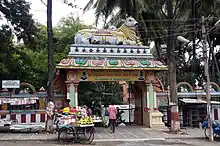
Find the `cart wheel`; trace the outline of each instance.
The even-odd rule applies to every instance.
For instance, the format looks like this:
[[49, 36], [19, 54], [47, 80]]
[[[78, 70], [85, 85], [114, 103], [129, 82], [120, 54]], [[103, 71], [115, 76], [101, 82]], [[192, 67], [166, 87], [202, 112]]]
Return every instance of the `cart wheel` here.
[[84, 138], [80, 139], [80, 143], [83, 144], [91, 144], [92, 143], [94, 139], [94, 135], [95, 131], [94, 127], [86, 129], [85, 133], [84, 134]]
[[59, 132], [62, 128], [59, 127], [59, 122], [61, 121], [57, 120], [56, 123], [56, 131]]
[[58, 133], [58, 141], [68, 143], [72, 142], [74, 139], [73, 135], [74, 133], [74, 129], [71, 127], [67, 128], [61, 128]]

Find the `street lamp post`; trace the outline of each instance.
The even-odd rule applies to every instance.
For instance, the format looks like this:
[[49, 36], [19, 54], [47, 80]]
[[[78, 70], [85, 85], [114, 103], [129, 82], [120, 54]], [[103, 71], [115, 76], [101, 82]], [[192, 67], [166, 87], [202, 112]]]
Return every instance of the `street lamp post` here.
[[[214, 140], [213, 135], [212, 122], [211, 105], [210, 88], [210, 82], [209, 69], [208, 54], [207, 56], [208, 51], [207, 46], [207, 34], [212, 31], [216, 28], [220, 26], [220, 20], [218, 20], [212, 28], [207, 31], [206, 32], [205, 23], [205, 19], [203, 15], [201, 19], [202, 23], [202, 45], [203, 51], [204, 67], [205, 76], [206, 86], [206, 92], [207, 108], [207, 114], [209, 129], [209, 137], [210, 141], [212, 141]], [[188, 44], [190, 43], [190, 41], [182, 36], [178, 36], [177, 39], [182, 42]]]

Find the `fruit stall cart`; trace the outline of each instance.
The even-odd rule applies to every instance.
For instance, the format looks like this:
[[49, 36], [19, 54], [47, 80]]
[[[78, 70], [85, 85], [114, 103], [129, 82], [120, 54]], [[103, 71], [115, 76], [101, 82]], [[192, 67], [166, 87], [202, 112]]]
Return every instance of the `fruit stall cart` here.
[[69, 143], [71, 142], [87, 144], [93, 143], [92, 142], [94, 138], [94, 133], [95, 131], [93, 122], [92, 117], [87, 116], [85, 109], [81, 108], [80, 108], [77, 110], [73, 108], [72, 109], [68, 108], [64, 108], [63, 113], [63, 114], [58, 120], [56, 126], [57, 126], [58, 134], [58, 140], [61, 142], [65, 142]]

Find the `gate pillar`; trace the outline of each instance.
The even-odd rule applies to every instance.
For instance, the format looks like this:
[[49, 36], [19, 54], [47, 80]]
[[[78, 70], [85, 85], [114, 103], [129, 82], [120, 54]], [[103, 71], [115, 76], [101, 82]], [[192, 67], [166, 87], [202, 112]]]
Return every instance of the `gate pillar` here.
[[151, 72], [152, 73], [148, 73], [147, 76], [145, 83], [145, 93], [144, 98], [145, 96], [145, 102], [143, 118], [143, 124], [148, 127], [154, 128], [158, 128], [165, 127], [164, 123], [162, 121], [163, 114], [162, 113], [158, 111], [157, 104], [156, 94], [156, 90], [155, 90], [157, 86], [158, 86], [157, 81], [153, 73]]
[[67, 93], [67, 99], [70, 99], [70, 106], [72, 107], [76, 107], [78, 110], [78, 84], [79, 82], [77, 81], [72, 80], [64, 82], [66, 83]]

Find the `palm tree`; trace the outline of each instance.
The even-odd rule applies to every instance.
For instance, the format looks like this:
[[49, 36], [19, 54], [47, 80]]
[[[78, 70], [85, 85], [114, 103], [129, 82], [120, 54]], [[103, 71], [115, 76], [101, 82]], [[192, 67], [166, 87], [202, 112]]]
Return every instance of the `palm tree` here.
[[113, 12], [118, 9], [120, 11], [116, 14], [119, 15], [121, 16], [119, 17], [125, 17], [125, 15], [134, 16], [132, 17], [137, 16], [137, 10], [136, 6], [140, 4], [142, 5], [144, 4], [144, 0], [90, 0], [87, 4], [84, 9], [84, 11], [86, 11], [92, 8], [96, 9], [95, 10], [96, 20], [96, 24], [97, 24], [100, 17], [100, 16], [104, 16], [104, 24], [106, 25], [107, 22], [106, 22], [109, 17], [112, 16]]

